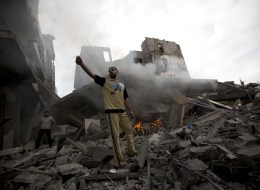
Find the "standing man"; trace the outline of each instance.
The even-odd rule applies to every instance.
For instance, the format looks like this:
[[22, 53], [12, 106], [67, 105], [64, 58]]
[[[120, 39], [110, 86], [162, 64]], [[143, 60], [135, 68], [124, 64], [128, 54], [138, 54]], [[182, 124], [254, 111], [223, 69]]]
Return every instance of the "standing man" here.
[[40, 145], [41, 139], [44, 134], [48, 135], [47, 136], [49, 146], [51, 149], [52, 144], [51, 135], [51, 127], [56, 125], [56, 123], [53, 117], [49, 115], [49, 111], [44, 111], [44, 115], [41, 119], [38, 125], [39, 130], [38, 132], [35, 148], [38, 149]]
[[82, 61], [81, 57], [77, 56], [76, 63], [81, 66], [84, 71], [92, 78], [93, 78], [95, 82], [103, 88], [103, 93], [104, 109], [109, 126], [111, 135], [114, 153], [114, 157], [117, 165], [122, 166], [126, 164], [120, 148], [119, 139], [119, 133], [120, 135], [119, 127], [121, 127], [126, 135], [127, 144], [128, 150], [127, 154], [131, 157], [136, 155], [136, 151], [133, 138], [131, 125], [126, 113], [125, 107], [129, 110], [131, 115], [136, 116], [131, 107], [128, 100], [128, 95], [123, 83], [116, 79], [118, 72], [117, 68], [113, 67], [109, 67], [109, 79], [104, 78], [92, 73], [86, 65]]

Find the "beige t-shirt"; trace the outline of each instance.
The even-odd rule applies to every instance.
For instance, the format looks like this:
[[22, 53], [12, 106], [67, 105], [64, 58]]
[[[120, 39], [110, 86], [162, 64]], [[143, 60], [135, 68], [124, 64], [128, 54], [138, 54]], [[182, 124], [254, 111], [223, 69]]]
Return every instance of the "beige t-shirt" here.
[[118, 109], [125, 110], [125, 106], [124, 101], [127, 97], [128, 99], [128, 95], [123, 83], [122, 83], [118, 80], [110, 79], [106, 79], [97, 75], [96, 74], [95, 82], [101, 86], [103, 87], [103, 92], [104, 108], [105, 110]]
[[52, 125], [52, 122], [55, 122], [54, 118], [52, 116], [44, 117], [44, 115], [41, 119], [40, 124], [40, 129], [51, 129]]

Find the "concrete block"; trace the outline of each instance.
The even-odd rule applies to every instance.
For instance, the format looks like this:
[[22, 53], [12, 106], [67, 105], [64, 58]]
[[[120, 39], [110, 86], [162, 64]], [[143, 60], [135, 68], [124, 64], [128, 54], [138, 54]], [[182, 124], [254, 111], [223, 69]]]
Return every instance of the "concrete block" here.
[[66, 164], [57, 166], [58, 170], [61, 174], [62, 175], [76, 174], [81, 172], [84, 168], [83, 166], [79, 164], [74, 163], [72, 164]]
[[193, 170], [200, 171], [205, 170], [209, 167], [200, 160], [196, 159], [191, 159], [186, 161], [187, 167], [191, 168]]
[[68, 156], [60, 156], [62, 157], [57, 157], [55, 161], [55, 166], [57, 166], [61, 165], [68, 164]]
[[260, 169], [260, 150], [259, 146], [256, 146], [252, 148], [243, 149], [238, 151], [237, 154], [238, 156], [245, 165], [254, 170], [256, 170]]
[[181, 148], [185, 148], [191, 145], [191, 141], [189, 140], [185, 141], [180, 141], [178, 142], [178, 146]]

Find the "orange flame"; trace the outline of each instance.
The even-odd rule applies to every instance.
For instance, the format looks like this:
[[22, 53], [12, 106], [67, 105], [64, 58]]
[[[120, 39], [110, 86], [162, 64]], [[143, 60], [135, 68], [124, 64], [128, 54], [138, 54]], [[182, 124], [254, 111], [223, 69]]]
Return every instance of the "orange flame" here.
[[142, 123], [143, 122], [139, 121], [135, 123], [134, 128], [138, 131], [140, 131], [142, 127]]
[[155, 120], [150, 123], [150, 124], [152, 128], [154, 128], [160, 126], [161, 120], [162, 119], [157, 119]]

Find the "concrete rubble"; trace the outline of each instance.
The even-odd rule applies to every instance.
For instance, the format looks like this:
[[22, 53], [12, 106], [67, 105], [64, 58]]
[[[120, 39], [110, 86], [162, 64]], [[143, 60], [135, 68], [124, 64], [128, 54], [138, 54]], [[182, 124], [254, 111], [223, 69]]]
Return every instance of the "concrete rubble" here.
[[[0, 151], [0, 165], [1, 189], [130, 189], [165, 189], [169, 190], [180, 189], [256, 189], [260, 189], [260, 116], [259, 101], [250, 102], [247, 96], [240, 97], [240, 107], [236, 103], [237, 99], [223, 99], [232, 109], [225, 106], [215, 104], [213, 109], [195, 103], [190, 107], [187, 103], [182, 127], [174, 129], [165, 126], [162, 121], [154, 128], [143, 121], [143, 127], [152, 128], [148, 131], [133, 128], [135, 141], [138, 151], [137, 157], [131, 158], [124, 156], [129, 164], [123, 168], [117, 168], [114, 163], [111, 143], [109, 137], [109, 133], [105, 127], [90, 123], [91, 130], [86, 131], [78, 137], [77, 130], [68, 137], [60, 135], [58, 143], [50, 149], [42, 145], [39, 150], [28, 148], [32, 141], [24, 146]], [[126, 153], [126, 141], [122, 133], [120, 140], [123, 152]], [[212, 95], [204, 94], [205, 99]]]
[[[211, 189], [222, 190], [226, 189], [245, 190], [260, 189], [260, 87], [259, 83], [236, 84], [232, 81], [224, 82], [208, 79], [191, 79], [179, 45], [174, 42], [146, 37], [141, 46], [142, 51], [132, 51], [124, 58], [112, 61], [110, 48], [93, 46], [82, 46], [80, 55], [85, 62], [90, 63], [89, 68], [97, 74], [103, 76], [107, 74], [108, 64], [114, 64], [120, 71], [120, 80], [124, 81], [137, 115], [132, 121], [134, 140], [137, 150], [137, 155], [131, 158], [126, 155], [127, 147], [124, 133], [120, 133], [120, 145], [127, 164], [125, 167], [116, 167], [113, 154], [108, 125], [103, 112], [102, 93], [99, 87], [76, 65], [74, 85], [75, 89], [71, 94], [61, 98], [56, 94], [53, 40], [56, 38], [49, 34], [42, 34], [38, 20], [38, 0], [31, 1], [25, 0], [5, 0], [0, 3], [0, 45], [1, 51], [0, 80], [0, 189], [30, 190], [34, 189], [69, 190], [82, 189], [131, 190], [192, 190]], [[48, 109], [58, 125], [52, 131], [53, 146], [49, 149], [45, 139], [39, 149], [35, 149], [35, 127], [38, 123], [43, 109]], [[130, 72], [128, 67], [124, 67], [131, 64], [154, 64], [156, 69], [155, 74], [144, 71], [142, 77]], [[104, 53], [108, 54], [108, 60], [104, 60]]]

